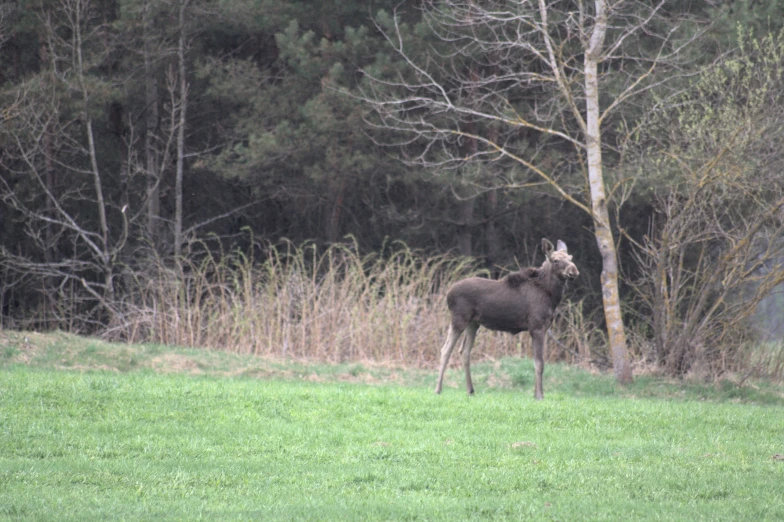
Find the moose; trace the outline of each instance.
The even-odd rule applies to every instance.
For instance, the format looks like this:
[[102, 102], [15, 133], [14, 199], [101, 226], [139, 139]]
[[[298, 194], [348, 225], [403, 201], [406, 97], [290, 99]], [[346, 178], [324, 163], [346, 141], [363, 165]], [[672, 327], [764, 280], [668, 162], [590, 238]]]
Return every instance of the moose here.
[[467, 333], [460, 350], [464, 369], [468, 395], [474, 394], [470, 371], [470, 355], [477, 331], [481, 325], [491, 330], [515, 334], [528, 330], [532, 339], [535, 364], [535, 399], [543, 399], [542, 379], [544, 364], [543, 356], [546, 333], [552, 322], [555, 308], [561, 300], [567, 280], [574, 280], [579, 274], [565, 243], [558, 239], [556, 250], [550, 241], [543, 237], [541, 244], [546, 258], [541, 267], [530, 267], [509, 274], [499, 280], [473, 277], [459, 281], [452, 286], [447, 293], [447, 302], [451, 317], [451, 321], [447, 338], [441, 350], [440, 369], [435, 391], [436, 395], [441, 392], [444, 373], [452, 351], [463, 332]]

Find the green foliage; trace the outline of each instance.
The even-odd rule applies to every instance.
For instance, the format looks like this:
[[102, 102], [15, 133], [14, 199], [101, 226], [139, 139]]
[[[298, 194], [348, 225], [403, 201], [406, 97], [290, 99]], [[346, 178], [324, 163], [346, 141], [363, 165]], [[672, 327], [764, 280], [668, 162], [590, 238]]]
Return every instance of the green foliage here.
[[371, 40], [366, 27], [345, 29], [345, 40], [332, 41], [324, 37], [318, 38], [313, 30], [302, 30], [297, 20], [292, 20], [283, 30], [274, 35], [279, 54], [278, 71], [276, 75], [257, 69], [251, 61], [229, 60], [203, 65], [199, 74], [210, 82], [209, 93], [222, 104], [236, 105], [241, 110], [233, 113], [235, 131], [246, 138], [216, 157], [214, 166], [226, 174], [253, 181], [257, 186], [271, 182], [265, 171], [271, 168], [287, 175], [330, 185], [337, 183], [341, 177], [362, 177], [371, 175], [378, 163], [367, 154], [372, 146], [362, 132], [362, 108], [357, 101], [341, 96], [329, 87], [333, 85], [351, 83], [354, 67], [365, 60], [377, 44]]
[[[693, 90], [685, 94], [675, 110], [678, 130], [682, 135], [673, 143], [688, 155], [697, 154], [705, 155], [716, 154], [723, 148], [736, 143], [741, 147], [757, 138], [759, 134], [769, 132], [770, 123], [764, 116], [778, 117], [784, 94], [784, 34], [766, 36], [761, 39], [749, 39], [741, 34], [739, 53], [720, 64], [705, 71], [696, 83]], [[687, 152], [689, 147], [697, 148], [694, 152]]]
[[122, 516], [131, 519], [173, 519], [425, 520], [616, 519], [620, 515], [637, 519], [774, 520], [784, 516], [779, 484], [784, 480], [784, 464], [772, 457], [781, 453], [782, 407], [645, 399], [559, 393], [540, 403], [517, 391], [492, 390], [468, 399], [461, 390], [435, 396], [429, 388], [196, 377], [135, 372], [130, 374], [59, 372], [16, 367], [0, 371], [0, 418], [4, 447], [0, 459], [0, 517], [15, 519], [95, 520]]
[[743, 166], [739, 169], [724, 169], [724, 175], [744, 176], [767, 169], [776, 164], [777, 158], [768, 154], [759, 154], [759, 149], [766, 146], [779, 126], [784, 98], [784, 34], [770, 34], [761, 38], [753, 38], [742, 32], [738, 39], [739, 49], [718, 63], [704, 68], [692, 85], [673, 99], [662, 103], [664, 109], [653, 113], [639, 136], [649, 164], [655, 168], [644, 167], [639, 178], [641, 188], [653, 185], [667, 190], [682, 183], [694, 185], [702, 174], [701, 166], [710, 165], [713, 158], [721, 158], [726, 151], [733, 151], [725, 161]]
[[780, 0], [767, 0], [762, 2], [755, 0], [734, 0], [736, 1], [720, 3], [712, 14], [714, 22], [713, 32], [718, 35], [720, 44], [729, 45], [735, 44], [735, 39], [739, 30], [758, 38], [763, 37], [767, 34], [774, 34], [780, 32], [784, 18], [784, 3]]

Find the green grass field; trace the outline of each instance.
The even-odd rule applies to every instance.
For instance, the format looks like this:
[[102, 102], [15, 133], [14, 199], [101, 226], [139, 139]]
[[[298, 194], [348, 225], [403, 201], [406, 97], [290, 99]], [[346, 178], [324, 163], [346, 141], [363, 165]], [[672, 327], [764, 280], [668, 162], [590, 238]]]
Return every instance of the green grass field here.
[[459, 370], [449, 374], [450, 385], [440, 397], [432, 394], [433, 372], [349, 365], [333, 367], [278, 363], [200, 351], [114, 345], [57, 334], [47, 338], [5, 334], [0, 347], [0, 519], [48, 520], [525, 520], [784, 520], [784, 401], [780, 386], [681, 385], [640, 378], [630, 389], [616, 389], [611, 378], [553, 364], [546, 368], [545, 401], [533, 401], [531, 361], [505, 360], [478, 364], [477, 396], [466, 397]]

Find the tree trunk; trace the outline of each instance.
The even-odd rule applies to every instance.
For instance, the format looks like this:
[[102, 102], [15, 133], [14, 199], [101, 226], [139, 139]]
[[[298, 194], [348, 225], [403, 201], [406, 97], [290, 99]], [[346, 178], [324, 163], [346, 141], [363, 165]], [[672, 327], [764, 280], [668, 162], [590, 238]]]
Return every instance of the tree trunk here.
[[157, 244], [160, 213], [160, 181], [158, 169], [159, 160], [156, 145], [156, 134], [158, 130], [159, 122], [158, 97], [159, 97], [158, 84], [153, 67], [152, 48], [153, 18], [149, 0], [144, 6], [144, 64], [145, 86], [145, 152], [147, 183], [147, 216], [146, 223], [147, 233], [153, 245]]
[[665, 367], [667, 359], [667, 349], [669, 345], [669, 329], [667, 323], [670, 299], [667, 284], [667, 276], [666, 272], [667, 260], [667, 252], [670, 247], [667, 230], [663, 230], [662, 236], [656, 257], [657, 263], [654, 277], [653, 300], [653, 313], [654, 343], [656, 359], [656, 363], [661, 367]]
[[333, 196], [327, 210], [327, 215], [325, 233], [328, 243], [336, 243], [340, 238], [340, 223], [347, 181], [346, 177], [343, 177], [333, 191]]
[[485, 238], [487, 249], [487, 259], [488, 267], [494, 276], [498, 276], [496, 265], [498, 261], [498, 257], [500, 250], [500, 242], [495, 217], [497, 213], [498, 203], [498, 194], [496, 189], [493, 189], [488, 192], [487, 197], [488, 208], [487, 215], [487, 220], [485, 234]]
[[586, 106], [586, 142], [589, 184], [596, 241], [601, 254], [603, 266], [601, 277], [602, 294], [609, 346], [612, 357], [615, 377], [620, 384], [632, 383], [632, 373], [628, 355], [624, 325], [622, 319], [618, 286], [618, 271], [615, 244], [610, 224], [603, 178], [599, 108], [598, 63], [601, 53], [607, 27], [607, 17], [605, 0], [596, 0], [595, 23], [584, 59]]
[[98, 159], [89, 102], [88, 87], [84, 76], [85, 69], [82, 51], [83, 44], [81, 28], [88, 7], [77, 0], [74, 6], [74, 47], [76, 62], [78, 84], [82, 97], [82, 115], [85, 127], [87, 142], [87, 148], [90, 164], [90, 169], [93, 180], [100, 228], [98, 236], [101, 240], [98, 254], [104, 274], [104, 297], [107, 304], [113, 304], [114, 296], [113, 268], [109, 244], [109, 228], [107, 214], [107, 205], [105, 200], [101, 173], [98, 163]]
[[[471, 256], [473, 251], [472, 246], [472, 236], [474, 216], [474, 210], [476, 197], [472, 195], [466, 195], [466, 199], [458, 200], [459, 223], [458, 228], [458, 246], [460, 254], [464, 256]], [[478, 146], [476, 138], [470, 138], [465, 141], [461, 147], [461, 153], [465, 156], [476, 153]], [[470, 186], [470, 174], [464, 170], [463, 175], [463, 182]], [[473, 123], [467, 123], [466, 128], [467, 132], [472, 134], [476, 131]], [[471, 194], [471, 189], [469, 188], [463, 191], [468, 194]], [[471, 71], [471, 76], [475, 78], [475, 72]]]
[[468, 198], [458, 202], [459, 219], [458, 232], [458, 248], [461, 255], [468, 256], [472, 256], [472, 229], [475, 198]]
[[[43, 146], [45, 162], [45, 177], [46, 191], [52, 195], [56, 194], [56, 176], [54, 162], [54, 138], [50, 130], [51, 124], [48, 124], [43, 137]], [[55, 317], [54, 308], [56, 299], [56, 279], [50, 275], [44, 278], [44, 296], [46, 313], [44, 321], [49, 321], [50, 317]], [[48, 221], [44, 226], [44, 260], [47, 265], [53, 264], [58, 255], [54, 252], [56, 235], [53, 231], [54, 224]], [[55, 211], [52, 198], [47, 196], [45, 206], [45, 215], [51, 219], [55, 217]], [[49, 329], [53, 325], [46, 324]]]
[[185, 12], [190, 0], [183, 0], [180, 6], [179, 19], [178, 63], [180, 84], [179, 117], [177, 144], [177, 156], [175, 190], [175, 209], [174, 252], [176, 258], [180, 258], [182, 250], [183, 207], [182, 196], [183, 175], [185, 154], [185, 134], [186, 112], [188, 100], [187, 92], [188, 86], [185, 71]]

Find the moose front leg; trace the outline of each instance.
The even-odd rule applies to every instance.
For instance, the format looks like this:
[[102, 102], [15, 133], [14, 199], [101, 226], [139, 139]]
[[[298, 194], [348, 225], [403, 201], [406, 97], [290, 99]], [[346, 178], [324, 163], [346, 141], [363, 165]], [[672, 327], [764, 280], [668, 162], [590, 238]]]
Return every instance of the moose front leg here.
[[467, 392], [470, 396], [474, 394], [474, 390], [471, 377], [470, 368], [470, 356], [471, 352], [479, 325], [475, 323], [471, 323], [465, 330], [465, 336], [461, 350], [462, 360], [465, 373]]
[[544, 364], [544, 353], [545, 331], [540, 330], [530, 331], [533, 346], [535, 370], [535, 399], [539, 400], [543, 399], [543, 389], [542, 384]]

